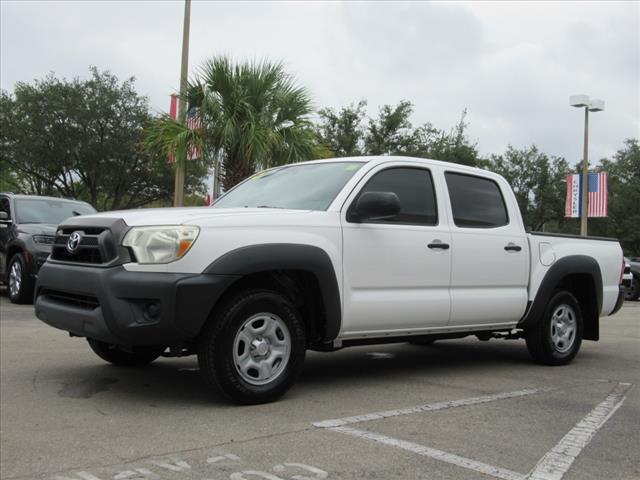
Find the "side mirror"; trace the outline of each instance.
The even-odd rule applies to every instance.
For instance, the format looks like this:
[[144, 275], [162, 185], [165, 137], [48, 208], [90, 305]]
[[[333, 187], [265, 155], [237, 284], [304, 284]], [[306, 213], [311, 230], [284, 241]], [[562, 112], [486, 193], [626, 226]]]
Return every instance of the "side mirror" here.
[[351, 212], [349, 220], [357, 222], [367, 220], [380, 220], [393, 217], [399, 213], [401, 209], [399, 198], [394, 192], [364, 192], [358, 199], [354, 208]]
[[8, 223], [11, 221], [8, 213], [4, 211], [0, 211], [0, 222], [3, 222]]

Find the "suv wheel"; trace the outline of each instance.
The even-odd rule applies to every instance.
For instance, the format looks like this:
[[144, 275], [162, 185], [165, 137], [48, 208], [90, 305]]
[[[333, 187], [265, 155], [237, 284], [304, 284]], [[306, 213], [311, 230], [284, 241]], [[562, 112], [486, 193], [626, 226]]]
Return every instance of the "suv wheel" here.
[[11, 257], [8, 270], [8, 294], [12, 303], [21, 304], [32, 303], [34, 284], [27, 271], [26, 265], [27, 265], [23, 255], [19, 253]]
[[305, 356], [306, 342], [302, 319], [288, 299], [276, 292], [265, 290], [250, 290], [233, 297], [218, 310], [203, 329], [198, 342], [198, 361], [205, 384], [211, 389], [219, 391], [228, 398], [244, 404], [268, 403], [280, 397], [293, 385], [302, 368]]
[[529, 353], [537, 362], [547, 365], [561, 365], [568, 364], [577, 354], [581, 345], [583, 330], [583, 318], [579, 303], [575, 297], [568, 291], [560, 290], [553, 295], [547, 306], [542, 318], [525, 332], [526, 343]]
[[118, 366], [125, 367], [145, 366], [158, 358], [164, 351], [166, 347], [139, 347], [133, 351], [129, 351], [123, 350], [114, 345], [103, 342], [93, 339], [87, 339], [90, 347], [99, 357], [108, 362]]

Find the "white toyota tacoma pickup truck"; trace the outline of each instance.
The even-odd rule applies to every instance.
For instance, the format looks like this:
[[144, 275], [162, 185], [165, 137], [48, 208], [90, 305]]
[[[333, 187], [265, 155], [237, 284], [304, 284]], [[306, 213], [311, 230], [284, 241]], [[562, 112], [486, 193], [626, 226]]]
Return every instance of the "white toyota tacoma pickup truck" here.
[[51, 255], [39, 272], [35, 294], [35, 315], [48, 324], [87, 339], [91, 348], [104, 360], [120, 366], [144, 366], [160, 356], [197, 355], [205, 385], [240, 403], [260, 403], [275, 400], [291, 387], [302, 368], [306, 349], [328, 351], [356, 345], [398, 342], [427, 344], [437, 340], [463, 337], [524, 339], [534, 361], [550, 365], [568, 364], [578, 353], [582, 340], [599, 340], [599, 318], [615, 313], [624, 301], [622, 249], [615, 239], [526, 233], [515, 197], [504, 177], [484, 170], [435, 161], [401, 157], [373, 157], [304, 162], [259, 172], [225, 194], [211, 207], [120, 211], [70, 218], [59, 226]]

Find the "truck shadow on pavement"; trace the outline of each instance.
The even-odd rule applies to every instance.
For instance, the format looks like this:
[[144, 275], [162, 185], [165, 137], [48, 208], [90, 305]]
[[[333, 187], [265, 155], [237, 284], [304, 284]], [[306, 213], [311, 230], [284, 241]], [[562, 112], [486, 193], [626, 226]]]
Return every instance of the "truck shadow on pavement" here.
[[[428, 382], [430, 377], [439, 382], [448, 377], [479, 375], [489, 372], [499, 373], [517, 366], [525, 371], [529, 368], [543, 368], [531, 362], [523, 342], [511, 342], [445, 341], [429, 346], [418, 346], [402, 344], [350, 348], [339, 352], [325, 353], [309, 352], [304, 369], [293, 389], [285, 398], [289, 400], [303, 399], [319, 388], [326, 395], [361, 382], [363, 387], [389, 389], [389, 381], [415, 381], [416, 375]], [[58, 396], [80, 399], [109, 396], [119, 403], [141, 402], [153, 407], [180, 404], [223, 406], [232, 405], [219, 394], [206, 392], [203, 388], [195, 356], [181, 359], [161, 359], [146, 367], [127, 369], [101, 363], [75, 364], [61, 372], [59, 368], [39, 371], [40, 378], [48, 377], [59, 385], [57, 392]]]

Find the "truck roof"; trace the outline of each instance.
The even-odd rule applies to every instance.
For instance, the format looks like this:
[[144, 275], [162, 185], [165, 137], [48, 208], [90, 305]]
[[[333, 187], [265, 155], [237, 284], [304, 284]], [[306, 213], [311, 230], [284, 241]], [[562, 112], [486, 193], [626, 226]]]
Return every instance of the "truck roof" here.
[[494, 172], [477, 167], [473, 167], [462, 164], [418, 157], [391, 155], [384, 155], [382, 156], [365, 156], [343, 157], [308, 161], [300, 162], [288, 165], [294, 165], [316, 163], [347, 162], [357, 162], [377, 164], [382, 163], [396, 161], [411, 161], [428, 165], [439, 166], [445, 168], [453, 168], [466, 171], [470, 173], [480, 173], [484, 174], [491, 173], [497, 176], [500, 176]]

